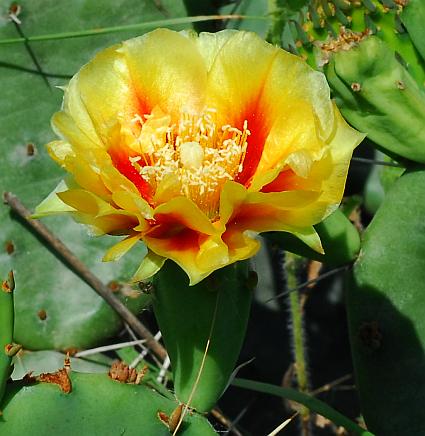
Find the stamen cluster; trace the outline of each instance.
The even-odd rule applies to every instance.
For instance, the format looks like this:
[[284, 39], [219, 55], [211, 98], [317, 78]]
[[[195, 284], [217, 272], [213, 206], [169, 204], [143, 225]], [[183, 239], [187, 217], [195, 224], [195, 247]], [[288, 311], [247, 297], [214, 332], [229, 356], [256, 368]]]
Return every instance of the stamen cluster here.
[[133, 150], [138, 150], [138, 154], [129, 158], [131, 163], [138, 171], [142, 177], [152, 188], [155, 193], [162, 183], [177, 182], [180, 187], [181, 193], [193, 201], [211, 218], [217, 214], [221, 189], [227, 180], [234, 180], [242, 170], [247, 147], [247, 139], [250, 133], [245, 119], [241, 130], [230, 125], [219, 126], [216, 121], [216, 111], [212, 109], [206, 109], [200, 114], [182, 113], [180, 120], [176, 124], [171, 124], [171, 117], [157, 110], [148, 115], [144, 115], [144, 119], [137, 114], [132, 122], [140, 125], [140, 130], [136, 140], [132, 146]]

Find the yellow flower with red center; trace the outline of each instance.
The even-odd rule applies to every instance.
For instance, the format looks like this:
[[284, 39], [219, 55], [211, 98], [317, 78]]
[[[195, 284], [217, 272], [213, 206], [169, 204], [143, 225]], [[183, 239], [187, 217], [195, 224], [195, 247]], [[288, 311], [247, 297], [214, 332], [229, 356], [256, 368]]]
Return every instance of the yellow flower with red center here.
[[62, 139], [48, 144], [49, 154], [71, 175], [35, 210], [38, 216], [64, 212], [71, 213], [78, 221], [89, 225], [95, 234], [128, 235], [106, 253], [104, 260], [116, 260], [141, 239], [149, 250], [134, 278], [141, 281], [158, 271], [166, 259], [172, 259], [186, 271], [194, 285], [215, 270], [231, 263], [254, 256], [259, 247], [257, 233], [269, 231], [291, 232], [317, 251], [322, 252], [320, 240], [313, 227], [337, 208], [342, 196], [352, 150], [364, 137], [345, 123], [329, 96], [329, 89], [323, 74], [313, 70], [301, 59], [265, 42], [253, 33], [226, 30], [215, 34], [183, 32], [159, 29], [102, 51], [73, 77], [65, 91], [63, 107], [52, 119], [54, 130]]

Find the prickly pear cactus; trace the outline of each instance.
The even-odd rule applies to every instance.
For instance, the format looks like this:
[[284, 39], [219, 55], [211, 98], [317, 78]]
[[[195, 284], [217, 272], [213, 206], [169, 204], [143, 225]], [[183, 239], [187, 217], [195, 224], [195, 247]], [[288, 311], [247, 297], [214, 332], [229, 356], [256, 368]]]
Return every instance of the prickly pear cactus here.
[[[425, 3], [421, 0], [268, 0], [241, 2], [240, 13], [267, 15], [270, 20], [238, 22], [239, 27], [255, 31], [303, 58], [326, 74], [337, 103], [347, 120], [388, 154], [405, 165], [422, 164], [417, 168], [387, 180], [378, 170], [373, 175], [382, 189], [372, 212], [376, 214], [361, 243], [358, 232], [340, 210], [316, 226], [327, 254], [321, 256], [284, 234], [265, 236], [293, 252], [336, 266], [356, 260], [346, 299], [357, 382], [367, 426], [379, 436], [424, 435], [422, 410], [425, 394], [424, 364], [425, 325], [422, 319], [425, 245], [423, 225], [425, 188], [425, 133], [425, 64]], [[60, 372], [66, 379], [66, 392], [50, 382], [57, 376], [43, 374], [48, 366], [56, 367], [62, 355], [52, 349], [89, 347], [114, 334], [120, 326], [120, 320], [69, 268], [18, 221], [5, 205], [0, 210], [4, 229], [0, 242], [5, 249], [1, 256], [1, 276], [14, 267], [19, 284], [15, 296], [15, 311], [11, 293], [0, 293], [0, 341], [2, 348], [17, 340], [28, 348], [45, 350], [17, 354], [14, 379], [33, 369], [38, 383], [13, 382], [6, 386], [11, 374], [11, 357], [0, 350], [0, 396], [2, 413], [0, 433], [19, 435], [29, 432], [39, 436], [47, 432], [57, 434], [168, 434], [174, 431], [185, 403], [192, 410], [184, 416], [179, 435], [214, 435], [211, 425], [196, 412], [209, 412], [227, 386], [241, 346], [250, 309], [251, 293], [256, 281], [243, 263], [219, 271], [200, 284], [189, 288], [181, 271], [168, 263], [154, 281], [153, 306], [171, 361], [171, 373], [165, 364], [150, 378], [156, 380], [161, 368], [173, 380], [173, 393], [157, 380], [156, 392], [144, 385], [118, 383], [101, 374], [109, 360], [92, 363], [75, 358], [77, 368], [90, 374]], [[0, 58], [7, 60], [2, 81], [5, 97], [0, 112], [2, 143], [7, 144], [0, 165], [1, 186], [16, 193], [32, 209], [63, 176], [47, 157], [42, 145], [52, 139], [48, 119], [58, 109], [62, 95], [58, 89], [96, 50], [137, 34], [139, 30], [90, 38], [45, 42], [28, 51], [28, 45], [0, 46]], [[32, 35], [111, 26], [138, 22], [186, 15], [182, 1], [86, 0], [74, 1], [68, 10], [52, 0], [21, 0], [22, 11], [17, 21], [10, 20], [6, 5], [0, 15], [0, 33], [3, 38], [15, 37], [17, 31]], [[107, 239], [93, 241], [65, 218], [54, 218], [46, 222], [105, 282], [129, 278], [135, 264], [128, 258], [116, 265], [99, 266], [101, 254], [109, 243]], [[212, 13], [220, 2], [185, 1], [191, 13]], [[124, 288], [121, 296], [136, 313], [144, 305], [144, 299], [132, 298], [131, 289]], [[129, 360], [134, 363], [141, 355], [132, 347]], [[35, 57], [43, 61], [29, 69], [28, 62]], [[222, 3], [223, 12], [231, 12], [235, 5]], [[140, 253], [133, 256], [134, 263], [141, 259], [144, 248], [140, 243]], [[23, 411], [31, 411], [31, 419], [22, 420]], [[222, 23], [209, 24], [209, 30], [218, 29]], [[185, 297], [174, 291], [178, 282]]]
[[423, 25], [425, 14], [425, 2], [418, 0], [405, 0], [321, 1], [311, 0], [308, 5], [292, 15], [285, 25], [283, 35], [283, 45], [293, 52], [304, 57], [309, 63], [325, 72], [335, 99], [344, 116], [353, 126], [362, 131], [384, 152], [408, 167], [414, 167], [400, 177], [400, 169], [391, 172], [374, 169], [366, 186], [366, 206], [372, 214], [376, 214], [364, 235], [359, 256], [354, 268], [352, 280], [347, 293], [347, 307], [354, 364], [364, 418], [369, 429], [378, 435], [422, 435], [425, 431], [422, 414], [425, 385], [423, 361], [425, 334], [423, 319], [424, 263], [424, 223], [425, 173], [423, 167], [425, 160], [425, 137], [423, 133], [425, 122], [425, 56], [425, 34]]
[[[412, 38], [404, 26], [403, 17], [412, 7], [407, 0], [310, 0], [307, 6], [294, 13], [285, 25], [283, 44], [285, 48], [308, 59], [311, 64], [319, 67], [326, 63], [333, 51], [346, 50], [370, 35], [375, 35], [387, 43], [402, 56], [408, 66], [410, 72], [417, 75], [417, 80], [421, 81], [425, 77], [422, 68], [422, 60], [416, 48], [412, 43]], [[410, 3], [418, 3], [414, 0]]]
[[425, 92], [404, 67], [396, 59], [395, 52], [384, 42], [375, 36], [370, 36], [355, 47], [348, 51], [335, 53], [326, 69], [326, 74], [336, 96], [336, 100], [345, 116], [359, 129], [368, 133], [369, 137], [383, 148], [395, 155], [419, 162], [425, 163], [425, 136], [422, 130], [416, 127], [425, 122]]
[[[253, 289], [255, 285], [249, 275], [247, 262], [239, 262], [215, 272], [208, 278], [197, 285], [188, 287], [186, 274], [175, 264], [168, 260], [161, 273], [154, 277], [155, 291], [153, 298], [153, 307], [160, 327], [165, 339], [165, 343], [173, 366], [175, 396], [183, 403], [188, 404], [199, 412], [206, 412], [212, 409], [226, 388], [239, 354], [247, 325]], [[175, 283], [179, 283], [179, 292], [175, 292]]]
[[[38, 436], [49, 434], [59, 434], [65, 436], [71, 436], [76, 434], [89, 435], [117, 435], [121, 434], [132, 435], [170, 435], [170, 429], [164, 421], [172, 416], [174, 410], [181, 410], [178, 403], [162, 396], [146, 386], [123, 383], [111, 379], [105, 374], [84, 374], [71, 372], [64, 391], [64, 386], [50, 383], [40, 383], [27, 386], [23, 383], [17, 383], [7, 392], [0, 426], [2, 435], [19, 436], [29, 433]], [[186, 414], [178, 434], [183, 436], [212, 435], [217, 434], [205, 418], [197, 414]], [[31, 419], [23, 419], [23, 414], [31, 410]]]
[[353, 355], [363, 412], [368, 428], [378, 435], [393, 436], [404, 434], [409, 435], [422, 435], [425, 431], [425, 424], [422, 417], [425, 398], [425, 326], [423, 314], [425, 300], [424, 295], [425, 273], [424, 265], [425, 253], [425, 226], [424, 222], [425, 208], [425, 169], [418, 169], [405, 174], [395, 182], [365, 233], [360, 256], [354, 268], [352, 281], [347, 294], [347, 306]]
[[283, 35], [283, 46], [295, 53], [305, 57], [311, 65], [324, 70], [339, 106], [345, 118], [357, 129], [366, 133], [380, 148], [396, 157], [425, 163], [424, 138], [417, 126], [425, 122], [425, 101], [424, 86], [425, 78], [424, 57], [425, 35], [419, 23], [421, 17], [425, 16], [425, 4], [419, 0], [401, 0], [325, 1], [311, 0], [308, 5], [292, 15], [285, 25]]

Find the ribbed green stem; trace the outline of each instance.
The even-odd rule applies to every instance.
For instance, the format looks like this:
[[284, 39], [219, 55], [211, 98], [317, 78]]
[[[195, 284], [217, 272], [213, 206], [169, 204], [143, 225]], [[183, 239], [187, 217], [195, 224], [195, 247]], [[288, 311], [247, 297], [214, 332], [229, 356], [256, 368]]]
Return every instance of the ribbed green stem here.
[[[288, 302], [291, 319], [291, 325], [295, 368], [298, 388], [302, 393], [307, 393], [309, 388], [308, 374], [305, 350], [305, 341], [303, 323], [303, 310], [300, 298], [299, 292], [291, 292], [288, 297]], [[301, 266], [302, 259], [298, 256], [291, 253], [285, 253], [285, 265], [286, 277], [288, 289], [295, 289], [298, 285], [298, 278], [297, 276]], [[300, 414], [302, 418], [302, 434], [305, 435], [309, 434], [310, 410], [304, 406], [300, 410]]]

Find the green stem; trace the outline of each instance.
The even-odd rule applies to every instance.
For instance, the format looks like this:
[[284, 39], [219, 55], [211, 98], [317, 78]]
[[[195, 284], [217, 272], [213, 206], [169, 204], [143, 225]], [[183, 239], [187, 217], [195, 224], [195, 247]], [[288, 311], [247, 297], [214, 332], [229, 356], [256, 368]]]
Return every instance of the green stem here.
[[81, 31], [75, 31], [52, 34], [31, 36], [24, 38], [10, 38], [0, 40], [0, 45], [12, 44], [41, 41], [56, 40], [81, 37], [100, 35], [119, 32], [145, 29], [200, 22], [219, 20], [268, 20], [268, 17], [256, 16], [230, 15], [204, 15], [200, 16], [196, 16], [167, 19], [138, 23], [120, 26], [116, 26], [85, 30]]
[[[291, 318], [291, 326], [294, 354], [295, 367], [298, 388], [302, 393], [307, 393], [309, 389], [308, 372], [305, 351], [305, 341], [303, 323], [303, 310], [300, 298], [299, 291], [291, 292], [288, 297], [288, 301]], [[288, 289], [295, 289], [298, 285], [298, 279], [297, 275], [301, 266], [301, 258], [294, 254], [287, 252], [285, 255], [285, 266], [287, 285]], [[303, 433], [308, 435], [308, 424], [310, 420], [310, 413], [308, 409], [304, 407], [299, 411], [303, 421]]]
[[[291, 292], [288, 296], [292, 324], [291, 326], [293, 337], [294, 356], [295, 362], [298, 388], [303, 392], [307, 392], [309, 388], [308, 383], [307, 367], [305, 351], [305, 343], [303, 325], [303, 309], [300, 300], [299, 292]], [[297, 274], [300, 266], [300, 259], [297, 255], [287, 252], [285, 255], [285, 264], [287, 284], [288, 288], [291, 289], [297, 288], [298, 284]]]
[[236, 387], [247, 389], [280, 397], [301, 404], [310, 410], [315, 412], [328, 419], [338, 426], [344, 427], [348, 431], [352, 431], [355, 435], [366, 436], [374, 436], [372, 433], [362, 428], [339, 412], [334, 409], [325, 403], [309, 395], [290, 388], [284, 388], [265, 383], [258, 382], [245, 379], [240, 379], [238, 378], [233, 380], [231, 384]]

